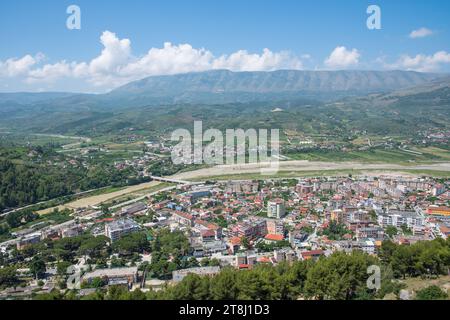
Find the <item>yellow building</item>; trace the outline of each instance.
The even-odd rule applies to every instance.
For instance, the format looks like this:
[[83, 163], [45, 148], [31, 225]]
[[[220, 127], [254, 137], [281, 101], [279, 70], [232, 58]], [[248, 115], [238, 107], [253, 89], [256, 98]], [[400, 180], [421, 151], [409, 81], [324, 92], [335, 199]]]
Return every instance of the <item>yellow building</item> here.
[[427, 210], [427, 214], [432, 215], [446, 216], [450, 216], [450, 208], [448, 207], [441, 206], [441, 207], [434, 206], [430, 206]]

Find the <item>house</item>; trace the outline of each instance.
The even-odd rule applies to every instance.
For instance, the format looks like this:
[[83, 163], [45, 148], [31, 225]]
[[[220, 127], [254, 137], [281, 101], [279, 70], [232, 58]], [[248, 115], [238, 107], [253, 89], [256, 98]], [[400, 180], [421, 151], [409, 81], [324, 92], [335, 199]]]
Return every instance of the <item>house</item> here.
[[447, 226], [442, 224], [440, 225], [439, 226], [439, 232], [442, 238], [447, 239], [450, 235], [450, 228]]
[[179, 211], [173, 211], [172, 214], [172, 220], [173, 220], [178, 223], [185, 226], [192, 227], [194, 224], [194, 217], [191, 215], [187, 213]]
[[80, 235], [83, 231], [83, 229], [79, 226], [77, 225], [75, 226], [62, 229], [61, 228], [60, 234], [62, 238], [73, 237]]
[[309, 259], [316, 260], [318, 259], [325, 254], [323, 250], [311, 250], [309, 251], [304, 251], [300, 253], [300, 256], [302, 260], [311, 260]]
[[290, 232], [289, 233], [289, 242], [294, 246], [299, 246], [308, 238], [308, 234], [303, 232], [300, 230], [295, 230]]
[[264, 238], [265, 243], [269, 243], [268, 244], [272, 243], [276, 243], [284, 240], [284, 236], [279, 234], [267, 234]]
[[222, 236], [222, 228], [216, 224], [211, 222], [208, 222], [200, 219], [196, 219], [198, 220], [195, 220], [194, 226], [202, 231], [209, 231], [213, 233], [216, 240], [219, 240]]
[[144, 213], [146, 209], [147, 211], [147, 206], [143, 203], [142, 202], [138, 202], [126, 207], [125, 207], [121, 209], [121, 215], [131, 215], [135, 214]]
[[296, 257], [295, 253], [292, 249], [288, 248], [282, 248], [284, 249], [280, 249], [274, 250], [274, 258], [276, 261], [277, 262], [281, 262], [286, 261], [290, 263], [294, 261], [295, 261]]
[[208, 230], [203, 230], [201, 233], [202, 241], [204, 242], [208, 242], [215, 241], [216, 239], [215, 233], [214, 230], [206, 229]]
[[20, 239], [17, 243], [17, 249], [20, 250], [24, 249], [25, 248], [30, 245], [38, 243], [41, 241], [41, 236], [43, 235], [39, 232], [35, 232], [37, 233], [34, 233], [26, 235]]
[[239, 251], [240, 250], [241, 242], [241, 238], [239, 237], [233, 237], [229, 239], [228, 243], [228, 247], [229, 247], [232, 254]]

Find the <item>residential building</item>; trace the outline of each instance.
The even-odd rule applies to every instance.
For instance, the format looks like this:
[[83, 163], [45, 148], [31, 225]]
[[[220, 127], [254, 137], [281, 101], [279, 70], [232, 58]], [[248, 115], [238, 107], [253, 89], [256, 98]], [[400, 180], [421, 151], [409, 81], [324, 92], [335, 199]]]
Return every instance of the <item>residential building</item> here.
[[275, 218], [280, 219], [285, 216], [285, 210], [284, 201], [280, 199], [277, 199], [272, 201], [268, 201], [267, 208], [267, 216], [270, 218]]
[[134, 220], [130, 219], [122, 219], [105, 224], [105, 235], [113, 242], [119, 239], [125, 235], [135, 232], [139, 230], [139, 226], [138, 225]]
[[412, 228], [415, 226], [423, 226], [425, 222], [424, 217], [420, 214], [414, 211], [406, 211], [390, 210], [390, 211], [379, 214], [377, 219], [380, 226], [386, 227], [387, 226], [394, 226], [400, 228], [405, 224], [408, 228]]
[[138, 202], [126, 207], [125, 207], [121, 209], [121, 215], [130, 215], [140, 213], [146, 212], [144, 211], [147, 210], [147, 206], [144, 203], [140, 202]]

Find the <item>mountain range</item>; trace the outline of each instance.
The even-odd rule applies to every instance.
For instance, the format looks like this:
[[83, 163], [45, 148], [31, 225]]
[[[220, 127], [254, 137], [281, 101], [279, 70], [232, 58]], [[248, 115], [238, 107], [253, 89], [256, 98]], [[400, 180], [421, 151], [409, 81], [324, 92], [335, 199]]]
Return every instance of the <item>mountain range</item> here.
[[[127, 84], [104, 94], [46, 93], [0, 93], [0, 131], [23, 131], [84, 134], [89, 133], [114, 133], [127, 128], [139, 128], [145, 131], [149, 127], [156, 131], [179, 127], [191, 123], [196, 119], [202, 119], [217, 127], [223, 122], [232, 127], [253, 127], [258, 120], [260, 125], [287, 125], [297, 128], [301, 122], [316, 122], [314, 132], [324, 130], [319, 126], [340, 126], [344, 120], [351, 130], [352, 124], [362, 130], [366, 126], [375, 126], [373, 122], [367, 123], [367, 116], [378, 122], [374, 131], [383, 131], [383, 124], [388, 124], [391, 129], [404, 132], [421, 123], [428, 126], [444, 126], [450, 115], [450, 76], [443, 74], [420, 73], [405, 71], [294, 71], [290, 70], [269, 72], [236, 72], [218, 70], [205, 72], [150, 77]], [[279, 108], [286, 112], [270, 113], [274, 108]]]
[[72, 105], [82, 107], [104, 107], [108, 108], [125, 107], [153, 104], [194, 103], [226, 103], [273, 100], [280, 99], [304, 98], [318, 100], [327, 100], [341, 98], [349, 96], [358, 96], [378, 92], [385, 92], [422, 85], [444, 76], [440, 74], [411, 72], [412, 71], [312, 71], [282, 70], [270, 72], [233, 72], [225, 70], [210, 71], [162, 76], [153, 76], [126, 84], [105, 94], [45, 93], [0, 93], [0, 104], [11, 103], [23, 105], [44, 103], [57, 106], [63, 106]]

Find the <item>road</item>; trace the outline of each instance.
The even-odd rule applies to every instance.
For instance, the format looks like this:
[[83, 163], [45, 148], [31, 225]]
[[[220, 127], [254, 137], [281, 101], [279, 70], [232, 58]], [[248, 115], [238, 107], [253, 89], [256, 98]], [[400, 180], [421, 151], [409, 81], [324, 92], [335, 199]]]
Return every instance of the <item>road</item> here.
[[145, 199], [147, 197], [149, 197], [164, 191], [169, 191], [176, 188], [178, 186], [170, 186], [150, 193], [128, 201], [124, 202], [121, 203], [111, 207], [109, 208], [113, 210], [121, 207], [126, 206]]

